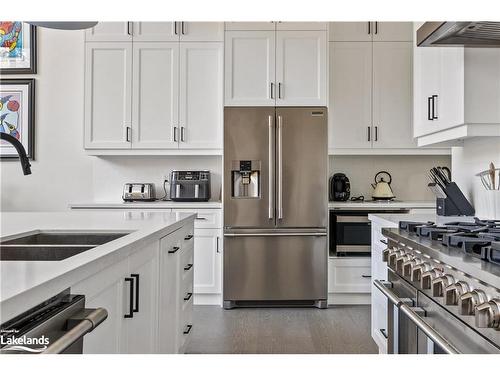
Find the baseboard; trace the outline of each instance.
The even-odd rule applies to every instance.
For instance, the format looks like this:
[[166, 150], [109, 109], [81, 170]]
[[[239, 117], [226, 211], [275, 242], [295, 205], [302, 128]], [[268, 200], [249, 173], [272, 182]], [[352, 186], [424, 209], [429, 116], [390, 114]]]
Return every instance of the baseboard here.
[[328, 305], [368, 305], [371, 303], [371, 293], [328, 293]]
[[194, 299], [193, 301], [194, 305], [211, 305], [222, 306], [222, 294], [194, 294]]

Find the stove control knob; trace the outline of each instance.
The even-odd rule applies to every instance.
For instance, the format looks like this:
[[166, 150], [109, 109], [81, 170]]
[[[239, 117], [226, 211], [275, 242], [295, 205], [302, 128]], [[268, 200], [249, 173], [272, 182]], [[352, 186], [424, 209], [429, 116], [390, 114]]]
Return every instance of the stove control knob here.
[[448, 274], [443, 275], [437, 278], [432, 281], [432, 287], [433, 297], [442, 297], [444, 296], [444, 292], [447, 287], [455, 283], [455, 280], [453, 276]]
[[406, 252], [402, 250], [399, 249], [389, 254], [388, 261], [388, 265], [393, 268], [394, 268], [396, 258], [405, 254]]
[[475, 323], [478, 328], [493, 328], [497, 329], [500, 328], [500, 299], [496, 298], [484, 303], [479, 304], [475, 308]]
[[437, 268], [435, 268], [431, 270], [423, 273], [420, 280], [422, 290], [423, 289], [430, 289], [432, 285], [433, 280], [437, 278], [442, 276], [443, 274], [442, 270]]
[[460, 314], [465, 315], [474, 315], [476, 306], [481, 304], [487, 301], [487, 297], [485, 292], [479, 289], [475, 289], [465, 293], [459, 296], [459, 304]]
[[467, 283], [462, 281], [459, 281], [445, 288], [445, 304], [448, 305], [457, 305], [459, 301], [459, 297], [464, 294], [470, 291], [471, 289]]
[[421, 278], [422, 274], [432, 269], [432, 267], [429, 263], [425, 262], [422, 263], [416, 266], [411, 269], [411, 281], [414, 282], [419, 282]]
[[423, 262], [420, 258], [416, 258], [416, 257], [403, 263], [403, 276], [406, 277], [410, 277], [411, 275], [411, 270], [415, 267]]
[[395, 263], [396, 265], [396, 271], [398, 274], [402, 274], [403, 270], [403, 264], [408, 261], [414, 258], [414, 256], [410, 254], [405, 254], [397, 258], [396, 259]]

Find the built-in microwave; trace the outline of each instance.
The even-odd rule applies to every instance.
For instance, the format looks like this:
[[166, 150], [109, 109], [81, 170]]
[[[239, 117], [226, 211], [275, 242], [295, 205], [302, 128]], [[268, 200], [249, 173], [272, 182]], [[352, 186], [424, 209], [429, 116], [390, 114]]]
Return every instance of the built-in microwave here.
[[330, 210], [329, 223], [329, 248], [330, 256], [346, 256], [350, 255], [363, 256], [370, 256], [371, 252], [371, 222], [368, 217], [369, 214], [378, 213], [407, 213], [410, 211], [406, 209], [383, 208], [381, 209], [356, 209], [336, 209]]

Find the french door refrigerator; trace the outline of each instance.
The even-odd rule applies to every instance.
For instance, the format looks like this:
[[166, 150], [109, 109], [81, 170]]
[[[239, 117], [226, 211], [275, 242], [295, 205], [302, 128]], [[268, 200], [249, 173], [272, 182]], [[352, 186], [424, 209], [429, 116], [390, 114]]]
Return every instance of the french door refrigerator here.
[[328, 153], [327, 148], [327, 108], [320, 107], [225, 107], [224, 117], [224, 265], [223, 288], [224, 308], [243, 306], [313, 306], [327, 308], [327, 215], [328, 211], [327, 180]]

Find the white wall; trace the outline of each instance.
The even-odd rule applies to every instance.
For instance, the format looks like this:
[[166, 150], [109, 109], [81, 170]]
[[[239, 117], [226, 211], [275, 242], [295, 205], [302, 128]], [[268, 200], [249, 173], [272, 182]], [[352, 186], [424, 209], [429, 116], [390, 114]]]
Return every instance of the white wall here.
[[[476, 174], [489, 168], [490, 162], [493, 162], [498, 169], [500, 166], [500, 137], [492, 137], [490, 138], [474, 138], [465, 140], [463, 147], [457, 147], [452, 149], [453, 177], [461, 189], [474, 206], [476, 210], [476, 216], [480, 217], [500, 219], [500, 214], [498, 211], [500, 203], [500, 192], [495, 192], [497, 197], [496, 204], [496, 209], [490, 195], [493, 195], [485, 190]], [[496, 217], [491, 216], [496, 214]]]
[[329, 165], [329, 177], [335, 173], [345, 173], [349, 179], [351, 184], [351, 196], [355, 196], [364, 195], [365, 199], [370, 199], [373, 189], [370, 184], [374, 182], [374, 177], [376, 173], [382, 170], [388, 171], [392, 176], [393, 180], [392, 187], [397, 200], [434, 200], [435, 198], [431, 191], [427, 187], [428, 179], [427, 177], [429, 169], [435, 166], [450, 166], [451, 161], [449, 156], [433, 156], [429, 155], [421, 156], [403, 156], [395, 155], [371, 156], [330, 156]]

